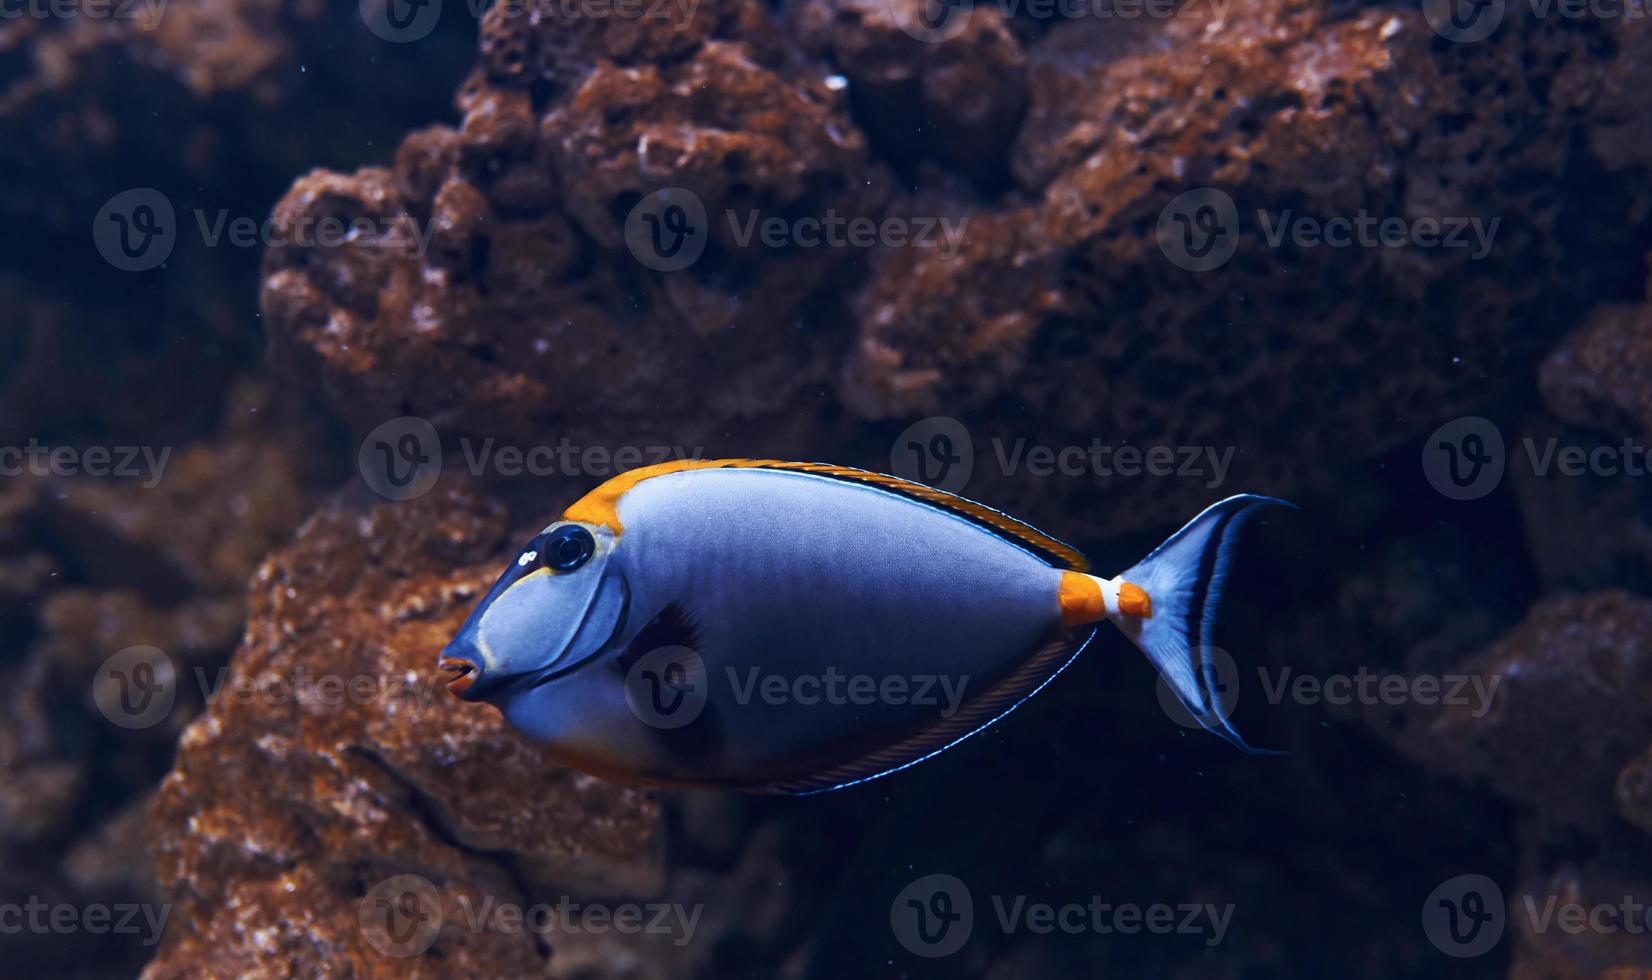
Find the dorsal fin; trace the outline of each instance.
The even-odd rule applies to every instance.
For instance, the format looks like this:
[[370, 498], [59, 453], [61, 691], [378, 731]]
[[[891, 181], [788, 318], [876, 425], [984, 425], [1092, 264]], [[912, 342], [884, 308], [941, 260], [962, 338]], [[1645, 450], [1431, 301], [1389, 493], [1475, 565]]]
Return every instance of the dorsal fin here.
[[617, 513], [619, 498], [637, 484], [652, 477], [700, 469], [745, 468], [803, 472], [871, 486], [946, 510], [1029, 550], [1053, 566], [1076, 571], [1088, 571], [1089, 561], [1073, 547], [993, 508], [933, 487], [876, 472], [831, 464], [750, 459], [727, 459], [719, 460], [682, 460], [635, 469], [610, 479], [567, 509], [564, 516], [568, 519], [607, 525], [619, 534], [623, 529]]
[[757, 468], [802, 471], [873, 486], [941, 508], [995, 532], [1032, 551], [1054, 566], [1077, 571], [1087, 571], [1090, 565], [1084, 555], [1069, 545], [1025, 523], [980, 503], [927, 485], [880, 473], [829, 464], [750, 461]]

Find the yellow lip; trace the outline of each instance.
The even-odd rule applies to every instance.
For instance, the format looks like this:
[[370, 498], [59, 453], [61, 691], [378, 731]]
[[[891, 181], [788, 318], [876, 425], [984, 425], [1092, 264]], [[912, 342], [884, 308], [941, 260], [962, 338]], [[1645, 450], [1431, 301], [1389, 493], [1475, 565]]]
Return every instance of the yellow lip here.
[[461, 695], [473, 685], [477, 677], [475, 665], [462, 659], [444, 658], [439, 663], [440, 669], [452, 674], [447, 683], [448, 689], [457, 695]]

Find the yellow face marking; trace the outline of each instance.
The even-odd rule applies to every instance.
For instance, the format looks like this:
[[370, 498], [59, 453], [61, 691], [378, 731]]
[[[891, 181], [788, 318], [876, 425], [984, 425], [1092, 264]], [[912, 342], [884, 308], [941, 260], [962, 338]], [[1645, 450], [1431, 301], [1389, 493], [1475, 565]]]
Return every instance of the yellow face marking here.
[[[477, 629], [475, 637], [475, 646], [483, 661], [482, 666], [487, 670], [498, 670], [498, 663], [489, 643], [486, 629]], [[548, 569], [538, 568], [511, 584], [497, 599], [504, 600], [512, 590], [523, 584], [542, 577], [547, 577], [552, 574]], [[484, 624], [487, 619], [484, 615]]]

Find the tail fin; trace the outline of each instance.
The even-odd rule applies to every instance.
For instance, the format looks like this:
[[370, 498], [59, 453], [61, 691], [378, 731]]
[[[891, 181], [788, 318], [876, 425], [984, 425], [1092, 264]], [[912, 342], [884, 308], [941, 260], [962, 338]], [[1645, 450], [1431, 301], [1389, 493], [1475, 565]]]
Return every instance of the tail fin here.
[[1250, 746], [1230, 724], [1222, 705], [1214, 703], [1210, 689], [1215, 667], [1210, 653], [1214, 618], [1224, 590], [1233, 544], [1243, 523], [1259, 508], [1269, 505], [1295, 506], [1282, 499], [1246, 494], [1233, 496], [1210, 506], [1136, 565], [1120, 575], [1118, 580], [1139, 586], [1148, 595], [1150, 614], [1145, 617], [1119, 617], [1114, 621], [1146, 654], [1199, 723], [1247, 752], [1262, 752]]

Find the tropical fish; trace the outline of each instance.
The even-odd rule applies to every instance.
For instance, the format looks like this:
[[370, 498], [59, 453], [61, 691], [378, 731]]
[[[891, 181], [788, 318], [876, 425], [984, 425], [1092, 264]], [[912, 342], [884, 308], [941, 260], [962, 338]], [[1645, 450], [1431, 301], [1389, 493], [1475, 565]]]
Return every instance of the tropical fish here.
[[559, 762], [598, 776], [633, 783], [718, 787], [751, 792], [805, 794], [856, 785], [925, 760], [999, 720], [1052, 680], [1078, 655], [1106, 620], [1139, 645], [1203, 726], [1248, 749], [1200, 682], [1235, 537], [1246, 517], [1275, 498], [1240, 494], [1212, 505], [1134, 567], [1111, 579], [1092, 575], [1080, 552], [1016, 519], [964, 498], [894, 477], [833, 465], [733, 459], [680, 461], [635, 469], [612, 478], [575, 503], [525, 545], [439, 656], [451, 689], [467, 701], [486, 700]]

